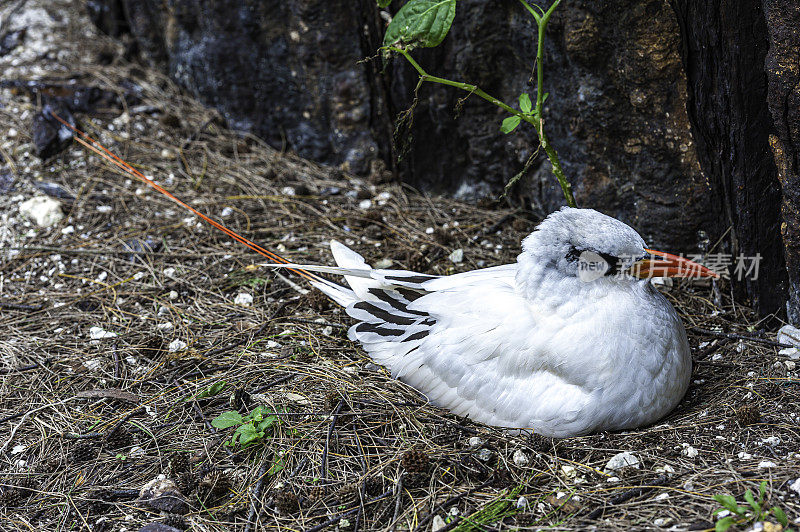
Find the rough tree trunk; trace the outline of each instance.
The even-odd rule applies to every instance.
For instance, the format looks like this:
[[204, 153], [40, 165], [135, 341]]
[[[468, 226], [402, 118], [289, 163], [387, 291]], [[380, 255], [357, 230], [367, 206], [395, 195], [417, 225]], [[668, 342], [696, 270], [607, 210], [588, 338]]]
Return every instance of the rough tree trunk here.
[[782, 219], [781, 232], [783, 239], [789, 281], [787, 313], [791, 323], [800, 324], [800, 31], [800, 4], [795, 0], [767, 0], [765, 4], [769, 37], [769, 50], [767, 54], [766, 70], [768, 79], [768, 104], [772, 115], [774, 132], [769, 139], [777, 166], [778, 179], [782, 187]]
[[[682, 30], [683, 56], [689, 88], [689, 114], [702, 168], [711, 182], [716, 227], [712, 234], [722, 236], [730, 228], [730, 254], [761, 257], [758, 279], [747, 278], [738, 286], [740, 294], [747, 294], [762, 315], [783, 311], [789, 285], [783, 246], [788, 250], [794, 283], [794, 305], [789, 312], [797, 322], [798, 214], [797, 160], [798, 155], [797, 104], [797, 52], [800, 41], [796, 32], [797, 5], [793, 0], [765, 2], [773, 7], [769, 25], [760, 0], [672, 0]], [[795, 23], [784, 17], [794, 10]], [[795, 101], [793, 108], [790, 96], [793, 90]], [[780, 215], [783, 197], [784, 218]], [[782, 168], [776, 167], [776, 154]], [[768, 60], [769, 72], [764, 69]]]

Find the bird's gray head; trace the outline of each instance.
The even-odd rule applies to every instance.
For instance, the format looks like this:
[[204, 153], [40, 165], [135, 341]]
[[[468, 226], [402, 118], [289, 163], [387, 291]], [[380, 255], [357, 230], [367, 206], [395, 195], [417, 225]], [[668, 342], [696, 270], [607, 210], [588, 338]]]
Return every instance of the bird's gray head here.
[[635, 230], [618, 220], [591, 209], [583, 209], [565, 207], [549, 215], [523, 242], [523, 253], [549, 268], [554, 268], [566, 275], [579, 277], [583, 280], [592, 280], [624, 271], [646, 255], [645, 242]]

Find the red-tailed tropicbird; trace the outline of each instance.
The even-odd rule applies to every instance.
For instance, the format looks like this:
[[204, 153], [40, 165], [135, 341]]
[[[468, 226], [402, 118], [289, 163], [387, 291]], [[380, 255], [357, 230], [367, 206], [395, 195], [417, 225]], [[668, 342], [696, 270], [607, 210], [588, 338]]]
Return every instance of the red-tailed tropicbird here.
[[[663, 252], [646, 249], [643, 239], [628, 225], [591, 209], [564, 208], [550, 215], [525, 239], [516, 263], [442, 277], [407, 271], [372, 269], [360, 255], [336, 241], [330, 243], [338, 267], [296, 265], [245, 238], [188, 205], [51, 111], [57, 120], [76, 133], [76, 140], [92, 151], [163, 194], [244, 245], [300, 275], [343, 307], [358, 323], [349, 329], [349, 338], [362, 344], [371, 358], [427, 396], [435, 404], [485, 424], [533, 431], [546, 436], [563, 437], [605, 430], [628, 429], [652, 423], [671, 411], [685, 394], [691, 374], [691, 357], [684, 327], [672, 305], [646, 280], [650, 277], [718, 277], [714, 272], [689, 260]], [[342, 274], [351, 288], [342, 287], [310, 272]]]
[[349, 339], [360, 342], [371, 358], [391, 371], [392, 375], [423, 393], [431, 402], [454, 413], [488, 425], [529, 430], [549, 437], [566, 437], [599, 431], [628, 429], [652, 423], [670, 412], [686, 393], [691, 373], [691, 356], [685, 330], [674, 308], [646, 279], [650, 277], [717, 277], [713, 272], [687, 259], [645, 248], [644, 240], [630, 226], [594, 210], [565, 207], [547, 217], [524, 241], [516, 263], [441, 277], [407, 271], [372, 269], [359, 254], [333, 240], [330, 245], [337, 267], [288, 264], [272, 266], [343, 275], [350, 287], [313, 279], [312, 284], [343, 307], [358, 322], [349, 329]]

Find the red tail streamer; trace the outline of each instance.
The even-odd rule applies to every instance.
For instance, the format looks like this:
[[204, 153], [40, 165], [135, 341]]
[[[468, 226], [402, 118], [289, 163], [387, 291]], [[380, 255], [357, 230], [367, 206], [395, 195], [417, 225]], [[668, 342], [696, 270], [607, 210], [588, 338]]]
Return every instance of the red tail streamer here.
[[[237, 241], [276, 263], [288, 264], [290, 261], [270, 251], [265, 249], [226, 227], [220, 223], [207, 216], [181, 200], [134, 168], [129, 164], [117, 156], [97, 141], [72, 125], [51, 110], [52, 116], [62, 124], [77, 134], [75, 140], [108, 162], [113, 164], [135, 177], [169, 198], [182, 207], [188, 210]], [[289, 269], [293, 272], [309, 280], [325, 281], [321, 277], [301, 269]]]

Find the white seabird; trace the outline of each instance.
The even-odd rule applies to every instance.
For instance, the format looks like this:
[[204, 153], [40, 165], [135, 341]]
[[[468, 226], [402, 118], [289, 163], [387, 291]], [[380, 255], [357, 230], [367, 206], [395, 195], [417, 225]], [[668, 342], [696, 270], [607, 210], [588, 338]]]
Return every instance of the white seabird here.
[[691, 356], [685, 330], [673, 306], [648, 282], [647, 277], [717, 277], [711, 270], [683, 258], [646, 249], [644, 240], [628, 225], [592, 209], [563, 208], [547, 217], [524, 241], [516, 263], [441, 277], [400, 270], [371, 269], [360, 255], [334, 240], [330, 246], [338, 267], [287, 264], [281, 267], [344, 275], [349, 288], [326, 281], [312, 280], [312, 284], [346, 309], [347, 314], [358, 322], [349, 329], [349, 339], [360, 342], [371, 358], [391, 371], [392, 375], [423, 393], [433, 404], [487, 425], [527, 430], [551, 437], [566, 437], [600, 431], [630, 429], [655, 422], [672, 410], [686, 393], [691, 373]]

